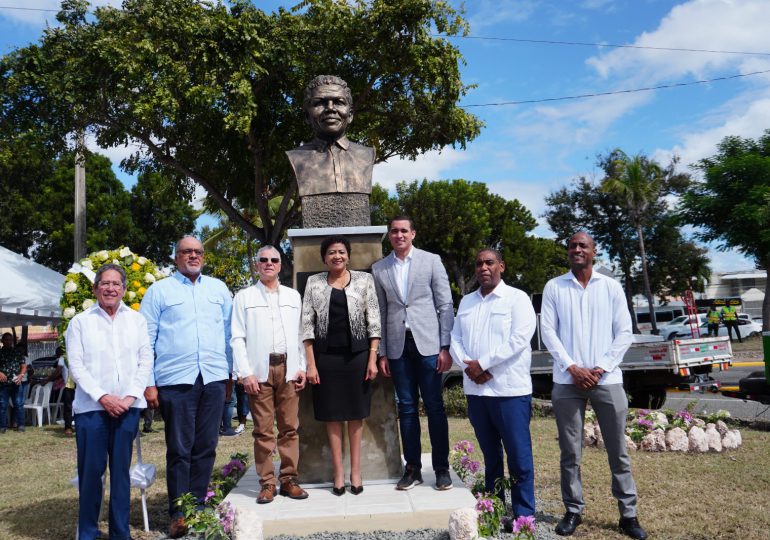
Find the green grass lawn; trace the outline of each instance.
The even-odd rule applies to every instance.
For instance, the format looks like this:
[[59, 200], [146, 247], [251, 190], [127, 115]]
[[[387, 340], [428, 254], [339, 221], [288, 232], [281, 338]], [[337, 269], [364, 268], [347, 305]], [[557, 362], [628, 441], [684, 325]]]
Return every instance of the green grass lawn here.
[[[738, 451], [721, 454], [694, 455], [634, 453], [632, 457], [640, 499], [640, 520], [654, 538], [700, 540], [713, 539], [754, 540], [767, 539], [770, 528], [770, 433], [744, 429], [742, 433], [744, 444]], [[0, 465], [4, 489], [0, 491], [0, 540], [45, 540], [74, 538], [77, 513], [77, 492], [69, 483], [75, 472], [75, 440], [62, 436], [62, 427], [29, 428], [24, 434], [10, 432], [0, 436]], [[624, 538], [616, 532], [617, 508], [610, 492], [610, 477], [604, 451], [591, 448], [585, 451], [582, 472], [587, 506], [584, 523], [573, 538], [618, 539]], [[559, 489], [559, 455], [555, 424], [552, 418], [533, 419], [532, 431], [536, 470], [536, 491], [544, 513], [558, 518], [563, 512]], [[151, 532], [143, 533], [139, 490], [132, 490], [132, 536], [138, 540], [152, 540], [166, 531], [165, 448], [162, 432], [142, 438], [143, 459], [158, 466], [158, 479], [148, 492]], [[218, 467], [227, 462], [231, 453], [238, 451], [251, 453], [251, 438], [248, 433], [238, 437], [220, 439], [217, 462]], [[453, 419], [449, 420], [451, 443], [466, 438], [476, 442], [467, 419]], [[423, 424], [424, 448], [428, 448], [426, 428]]]

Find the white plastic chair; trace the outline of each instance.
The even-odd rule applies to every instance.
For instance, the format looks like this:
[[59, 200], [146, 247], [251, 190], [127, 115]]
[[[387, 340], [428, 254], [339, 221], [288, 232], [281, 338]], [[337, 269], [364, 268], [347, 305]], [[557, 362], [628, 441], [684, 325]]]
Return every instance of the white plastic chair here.
[[52, 424], [58, 421], [60, 416], [64, 417], [63, 416], [63, 398], [64, 386], [58, 390], [52, 390], [52, 394], [56, 394], [56, 399], [50, 402], [50, 407], [52, 418], [49, 414], [49, 423]]
[[[145, 491], [155, 482], [156, 476], [156, 465], [144, 463], [142, 459], [141, 445], [140, 441], [141, 437], [138, 429], [135, 440], [136, 444], [136, 463], [130, 468], [130, 484], [132, 488], [139, 488], [141, 496], [144, 527], [145, 532], [149, 532], [149, 521]], [[100, 509], [100, 520], [103, 513], [106, 478], [107, 473], [106, 471], [102, 478], [102, 506]], [[75, 476], [70, 482], [76, 489], [79, 489], [79, 484], [77, 472]], [[75, 539], [78, 539], [79, 527], [76, 531]]]
[[42, 428], [43, 426], [44, 412], [47, 412], [49, 425], [52, 421], [50, 406], [50, 396], [53, 383], [51, 382], [44, 385], [36, 385], [32, 391], [32, 395], [29, 403], [24, 403], [24, 410], [36, 410], [37, 425]]

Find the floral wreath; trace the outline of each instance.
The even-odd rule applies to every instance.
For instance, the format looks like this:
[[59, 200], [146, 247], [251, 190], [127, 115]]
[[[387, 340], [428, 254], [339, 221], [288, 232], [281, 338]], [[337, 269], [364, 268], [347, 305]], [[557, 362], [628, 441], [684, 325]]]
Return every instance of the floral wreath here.
[[60, 300], [62, 316], [58, 334], [63, 338], [70, 320], [77, 314], [93, 306], [96, 300], [92, 290], [96, 270], [103, 265], [110, 263], [119, 265], [125, 270], [127, 277], [126, 290], [123, 301], [133, 309], [138, 311], [143, 297], [148, 287], [156, 281], [166, 277], [158, 268], [155, 263], [134, 253], [127, 247], [121, 247], [110, 251], [104, 250], [92, 253], [75, 264], [68, 270]]

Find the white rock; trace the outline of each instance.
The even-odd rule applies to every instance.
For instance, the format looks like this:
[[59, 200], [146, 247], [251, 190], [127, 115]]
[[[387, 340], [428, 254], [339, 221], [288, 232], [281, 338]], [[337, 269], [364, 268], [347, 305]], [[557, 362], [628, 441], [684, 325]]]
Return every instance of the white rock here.
[[263, 540], [263, 520], [255, 510], [245, 507], [235, 507], [235, 516], [232, 536], [233, 540]]
[[473, 540], [478, 538], [478, 515], [475, 508], [460, 508], [451, 513], [449, 519], [448, 528], [450, 540]]
[[688, 452], [689, 444], [687, 433], [681, 427], [676, 427], [665, 433], [665, 440], [666, 446], [669, 451], [680, 452]]
[[635, 451], [637, 450], [637, 446], [636, 444], [630, 436], [626, 434], [625, 437], [627, 449], [630, 451]]
[[644, 436], [640, 444], [640, 449], [644, 451], [655, 452], [662, 452], [666, 451], [665, 433], [662, 429], [658, 428]]
[[721, 452], [722, 450], [721, 436], [717, 430], [715, 424], [709, 423], [706, 428], [705, 434], [708, 444], [709, 451], [717, 452]]
[[703, 453], [708, 452], [708, 442], [704, 430], [698, 426], [692, 426], [688, 434], [688, 447], [690, 452], [699, 452]]
[[595, 445], [596, 441], [595, 430], [593, 423], [584, 424], [583, 431], [583, 447], [589, 447]]
[[723, 449], [737, 449], [741, 444], [741, 436], [739, 430], [729, 430], [723, 437], [721, 442]]
[[667, 417], [663, 412], [659, 411], [651, 411], [650, 415], [654, 417], [653, 422], [661, 425], [662, 426], [667, 426], [669, 423]]
[[694, 426], [701, 427], [699, 428], [705, 429], [706, 423], [703, 419], [698, 418], [694, 418], [692, 424]]
[[596, 440], [596, 444], [597, 448], [604, 449], [605, 445], [599, 424], [598, 422], [594, 424], [594, 433]]
[[719, 419], [716, 423], [716, 429], [722, 437], [729, 431], [729, 429], [725, 422]]

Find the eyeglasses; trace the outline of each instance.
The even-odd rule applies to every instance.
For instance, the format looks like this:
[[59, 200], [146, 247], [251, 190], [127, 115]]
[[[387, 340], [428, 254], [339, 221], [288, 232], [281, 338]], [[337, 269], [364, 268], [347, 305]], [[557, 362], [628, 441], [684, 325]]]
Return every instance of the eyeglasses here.
[[204, 254], [204, 250], [200, 249], [193, 249], [187, 248], [189, 249], [183, 249], [178, 251], [178, 253], [184, 256], [189, 256], [193, 254], [193, 253], [201, 258]]
[[98, 288], [102, 289], [117, 288], [123, 288], [123, 283], [118, 281], [100, 281], [98, 284]]
[[278, 264], [281, 262], [280, 258], [273, 258], [261, 257], [257, 260], [261, 263], [267, 263], [268, 261], [274, 264]]

